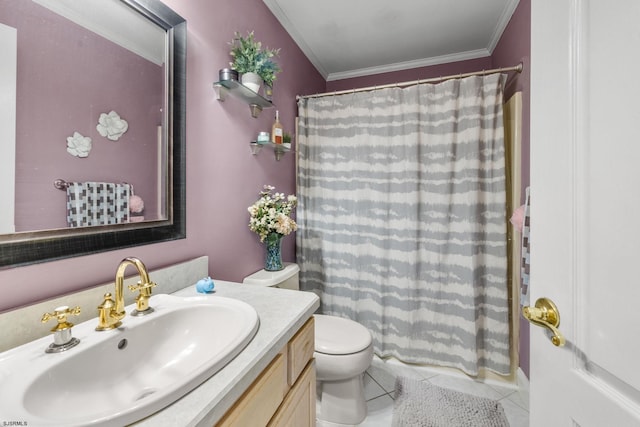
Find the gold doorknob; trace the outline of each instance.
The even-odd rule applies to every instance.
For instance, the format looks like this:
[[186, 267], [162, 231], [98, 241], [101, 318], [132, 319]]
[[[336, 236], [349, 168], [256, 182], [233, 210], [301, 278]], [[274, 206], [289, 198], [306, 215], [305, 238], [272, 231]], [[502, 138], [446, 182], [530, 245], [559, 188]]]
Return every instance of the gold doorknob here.
[[527, 306], [523, 307], [522, 312], [523, 316], [531, 323], [549, 330], [553, 335], [550, 341], [556, 346], [564, 346], [565, 342], [565, 338], [557, 328], [560, 326], [560, 317], [559, 312], [555, 304], [549, 298], [542, 297], [537, 300], [534, 307]]

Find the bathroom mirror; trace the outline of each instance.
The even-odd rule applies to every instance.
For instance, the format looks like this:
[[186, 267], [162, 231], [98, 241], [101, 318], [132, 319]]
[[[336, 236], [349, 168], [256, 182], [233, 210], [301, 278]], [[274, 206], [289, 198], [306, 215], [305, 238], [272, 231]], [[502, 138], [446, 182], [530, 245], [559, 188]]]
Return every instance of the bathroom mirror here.
[[[185, 111], [186, 81], [186, 21], [159, 0], [5, 0], [0, 7], [0, 51], [9, 52], [0, 68], [0, 175], [4, 183], [0, 198], [3, 208], [0, 214], [0, 268], [42, 262], [185, 237]], [[138, 198], [144, 199], [144, 210], [135, 218], [133, 198], [126, 210], [132, 216], [115, 224], [73, 227], [67, 225], [67, 192], [64, 186], [56, 188], [53, 183], [59, 180], [69, 183], [83, 181], [112, 182], [129, 187]], [[87, 147], [73, 145], [76, 134], [91, 140]], [[25, 28], [38, 26], [39, 34], [28, 36]], [[84, 12], [75, 7], [90, 5]], [[114, 121], [112, 111], [120, 117]], [[97, 10], [108, 5], [110, 10]]]

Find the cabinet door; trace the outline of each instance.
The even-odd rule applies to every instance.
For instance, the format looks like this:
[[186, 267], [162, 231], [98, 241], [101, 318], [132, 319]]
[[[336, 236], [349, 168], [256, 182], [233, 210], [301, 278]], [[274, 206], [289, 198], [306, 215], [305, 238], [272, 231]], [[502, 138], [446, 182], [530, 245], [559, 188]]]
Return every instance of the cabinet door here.
[[217, 427], [231, 427], [264, 426], [271, 418], [280, 404], [287, 390], [287, 369], [286, 356], [281, 352], [263, 372], [260, 376], [223, 418], [217, 425]]
[[301, 374], [297, 382], [292, 388], [284, 400], [281, 406], [268, 425], [268, 427], [315, 427], [316, 413], [315, 407], [316, 401], [315, 384], [316, 380], [315, 369], [315, 360], [311, 360]]
[[311, 358], [312, 360], [315, 345], [314, 332], [314, 319], [312, 316], [300, 329], [288, 344], [288, 384], [293, 385]]

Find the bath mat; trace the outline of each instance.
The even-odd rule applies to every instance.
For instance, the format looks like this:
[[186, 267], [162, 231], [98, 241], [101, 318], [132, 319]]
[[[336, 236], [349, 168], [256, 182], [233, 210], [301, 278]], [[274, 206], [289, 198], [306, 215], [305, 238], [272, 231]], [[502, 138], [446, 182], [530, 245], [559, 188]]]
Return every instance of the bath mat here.
[[510, 427], [502, 406], [498, 401], [486, 398], [478, 397], [436, 386], [428, 382], [398, 376], [396, 383], [395, 401], [391, 427]]

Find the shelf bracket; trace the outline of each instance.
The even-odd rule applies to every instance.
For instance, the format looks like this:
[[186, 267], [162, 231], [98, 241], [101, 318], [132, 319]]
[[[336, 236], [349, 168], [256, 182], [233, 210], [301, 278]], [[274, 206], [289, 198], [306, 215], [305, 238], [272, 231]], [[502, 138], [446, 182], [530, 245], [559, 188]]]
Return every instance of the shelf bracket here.
[[285, 152], [282, 148], [274, 147], [274, 152], [276, 161], [280, 161], [283, 156]]
[[252, 155], [256, 155], [260, 153], [262, 146], [259, 144], [254, 142], [250, 142], [250, 147]]
[[254, 104], [250, 104], [249, 107], [250, 107], [251, 115], [253, 118], [257, 118], [262, 111], [262, 107], [261, 107], [258, 105]]
[[216, 99], [219, 101], [224, 102], [226, 98], [227, 93], [227, 89], [224, 86], [220, 85], [214, 84], [214, 88], [216, 93]]

